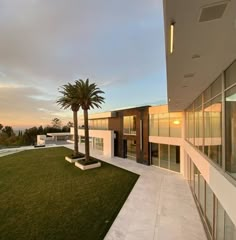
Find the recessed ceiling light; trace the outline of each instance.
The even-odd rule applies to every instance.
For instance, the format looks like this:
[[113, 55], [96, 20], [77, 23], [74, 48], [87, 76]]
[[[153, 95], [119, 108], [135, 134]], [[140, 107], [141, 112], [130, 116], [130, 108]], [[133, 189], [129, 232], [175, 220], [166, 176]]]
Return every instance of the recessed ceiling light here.
[[195, 73], [187, 73], [189, 74], [185, 74], [184, 77], [185, 78], [189, 78], [194, 77]]
[[198, 54], [193, 54], [192, 57], [192, 59], [195, 59], [200, 58], [200, 55]]

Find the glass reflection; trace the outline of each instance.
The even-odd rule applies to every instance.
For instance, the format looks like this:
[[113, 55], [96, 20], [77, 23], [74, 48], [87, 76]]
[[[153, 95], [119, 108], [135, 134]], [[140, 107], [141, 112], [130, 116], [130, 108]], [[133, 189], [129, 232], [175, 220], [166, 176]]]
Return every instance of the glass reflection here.
[[226, 132], [225, 136], [226, 146], [226, 171], [230, 173], [235, 179], [236, 177], [236, 149], [235, 145], [236, 141], [236, 87], [232, 88], [226, 92], [226, 100], [225, 104], [226, 108]]
[[131, 159], [136, 160], [136, 141], [134, 140], [127, 139], [127, 158]]
[[176, 112], [174, 113], [170, 113], [169, 119], [170, 123], [170, 137], [181, 137], [182, 121], [182, 113], [178, 113]]
[[226, 212], [225, 213], [225, 230], [224, 228], [225, 234], [224, 239], [227, 240], [235, 240], [236, 238], [236, 228]]
[[196, 146], [201, 150], [202, 150], [203, 144], [203, 118], [202, 109], [201, 107], [195, 110], [195, 146]]
[[216, 240], [224, 240], [224, 210], [219, 201], [217, 199], [216, 212]]
[[159, 145], [154, 143], [151, 143], [151, 160], [153, 165], [159, 166]]
[[219, 96], [210, 101], [204, 105], [204, 140], [205, 144], [204, 149], [204, 153], [212, 160], [219, 165], [222, 166], [222, 130], [221, 132], [222, 126], [222, 98], [220, 94]]
[[169, 169], [167, 168], [169, 168], [168, 161], [168, 154], [169, 156], [168, 151], [168, 145], [164, 144], [160, 144], [160, 167], [165, 168]]
[[169, 135], [169, 113], [163, 113], [159, 114], [159, 134], [160, 136], [164, 136], [168, 137]]
[[170, 170], [178, 172], [180, 172], [180, 147], [178, 146], [170, 145], [170, 158], [169, 156], [170, 162]]

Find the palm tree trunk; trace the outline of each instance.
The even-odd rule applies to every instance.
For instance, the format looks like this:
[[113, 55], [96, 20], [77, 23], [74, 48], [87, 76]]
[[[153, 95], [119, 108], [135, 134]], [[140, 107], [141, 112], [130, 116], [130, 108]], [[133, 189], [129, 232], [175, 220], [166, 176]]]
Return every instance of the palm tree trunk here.
[[78, 126], [77, 115], [77, 111], [73, 111], [73, 115], [74, 127], [74, 155], [77, 156], [78, 154]]
[[85, 138], [85, 160], [88, 161], [89, 161], [89, 154], [90, 156], [89, 150], [90, 152], [89, 145], [89, 135], [88, 120], [88, 110], [86, 109], [84, 109], [84, 122]]

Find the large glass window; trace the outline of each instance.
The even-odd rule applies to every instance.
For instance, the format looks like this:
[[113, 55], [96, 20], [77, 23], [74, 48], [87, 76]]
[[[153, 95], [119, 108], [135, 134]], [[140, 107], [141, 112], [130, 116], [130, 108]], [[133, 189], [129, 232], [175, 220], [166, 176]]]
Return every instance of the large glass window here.
[[216, 208], [216, 240], [224, 240], [224, 210], [219, 201], [217, 199]]
[[95, 138], [93, 139], [94, 143], [94, 148], [98, 150], [102, 150], [103, 152], [103, 138]]
[[149, 117], [149, 135], [152, 136], [174, 137], [181, 137], [182, 121], [182, 113], [178, 112], [173, 112], [171, 113], [164, 113], [150, 114]]
[[159, 130], [158, 123], [158, 114], [152, 114], [150, 115], [149, 126], [149, 135], [153, 136], [157, 136], [159, 135], [158, 128]]
[[212, 83], [211, 88], [211, 98], [212, 98], [221, 93], [222, 91], [222, 79], [221, 75]]
[[195, 122], [195, 146], [199, 148], [201, 150], [202, 150], [203, 142], [203, 125], [202, 108], [200, 107], [197, 109], [196, 109], [194, 113], [195, 119], [194, 124]]
[[222, 166], [222, 93], [222, 73], [194, 102], [186, 111], [186, 132], [187, 130], [186, 138], [190, 143], [194, 144], [197, 148], [203, 152], [212, 160], [219, 165]]
[[108, 130], [108, 119], [93, 119], [89, 120], [89, 129], [94, 130]]
[[181, 137], [182, 121], [182, 113], [174, 112], [175, 113], [170, 113], [169, 117], [170, 129], [170, 137]]
[[167, 168], [169, 168], [168, 161], [169, 163], [168, 158], [169, 154], [168, 149], [168, 145], [164, 144], [160, 144], [160, 167], [165, 168], [169, 169]]
[[153, 165], [159, 166], [159, 144], [153, 143], [151, 143], [151, 160]]
[[236, 177], [236, 146], [235, 148], [236, 140], [236, 86], [226, 92], [226, 100], [225, 104], [226, 110], [225, 108], [226, 117], [225, 121], [226, 125], [225, 131], [226, 131], [225, 137], [226, 147], [226, 171], [230, 173], [235, 179]]
[[201, 209], [201, 210], [204, 214], [205, 210], [205, 181], [203, 177], [199, 171], [199, 201]]
[[225, 213], [225, 228], [224, 230], [225, 234], [225, 238], [223, 239], [228, 240], [236, 240], [236, 228], [232, 221], [231, 220], [226, 212]]
[[212, 234], [213, 224], [213, 212], [214, 198], [213, 200], [214, 196], [213, 193], [208, 184], [206, 182], [206, 218], [209, 229]]
[[127, 139], [127, 158], [131, 159], [136, 160], [136, 141], [134, 140]]
[[163, 168], [169, 169], [176, 172], [180, 172], [180, 146], [170, 145], [165, 144], [161, 144], [151, 143], [151, 158], [152, 164]]
[[124, 116], [123, 130], [124, 134], [135, 135], [136, 135], [136, 116], [134, 115], [132, 116]]
[[188, 137], [189, 137], [188, 139], [190, 143], [194, 144], [194, 112], [192, 110], [192, 106], [188, 113]]
[[171, 145], [169, 146], [170, 148], [170, 152], [169, 150], [170, 156], [170, 170], [178, 172], [180, 172], [180, 147], [178, 146]]
[[204, 139], [205, 143], [204, 152], [208, 157], [221, 166], [222, 166], [222, 139], [221, 135], [222, 123], [221, 124], [222, 118], [222, 99], [221, 95], [217, 95], [219, 96], [215, 98], [204, 105], [204, 130], [205, 134]]
[[190, 185], [192, 189], [193, 192], [194, 190], [194, 165], [190, 157], [188, 155], [188, 158], [190, 162]]
[[198, 200], [199, 196], [199, 171], [195, 165], [194, 166], [194, 192]]
[[189, 156], [187, 156], [188, 161], [190, 161], [189, 165], [190, 167], [190, 185], [192, 189], [192, 193], [196, 196], [195, 200], [198, 202], [197, 206], [200, 207], [200, 212], [205, 221], [204, 222], [206, 228], [208, 229], [212, 239], [219, 240], [236, 240], [236, 227], [222, 206], [210, 187], [201, 174]]
[[225, 72], [225, 84], [226, 88], [227, 88], [236, 83], [236, 60]]
[[159, 114], [159, 134], [160, 136], [164, 136], [168, 137], [169, 135], [169, 113], [163, 113]]

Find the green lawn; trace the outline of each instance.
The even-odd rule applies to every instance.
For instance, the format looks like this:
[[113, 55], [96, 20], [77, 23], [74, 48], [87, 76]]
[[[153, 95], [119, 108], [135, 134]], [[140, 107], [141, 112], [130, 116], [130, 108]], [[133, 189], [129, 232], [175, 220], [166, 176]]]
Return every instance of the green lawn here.
[[103, 239], [128, 196], [138, 178], [138, 175], [103, 162], [101, 168], [83, 171], [64, 160], [64, 156], [72, 153], [72, 151], [63, 147], [58, 148], [38, 149], [25, 151], [0, 158], [0, 240], [35, 239], [44, 240], [68, 240], [72, 239], [81, 240], [90, 240]]

